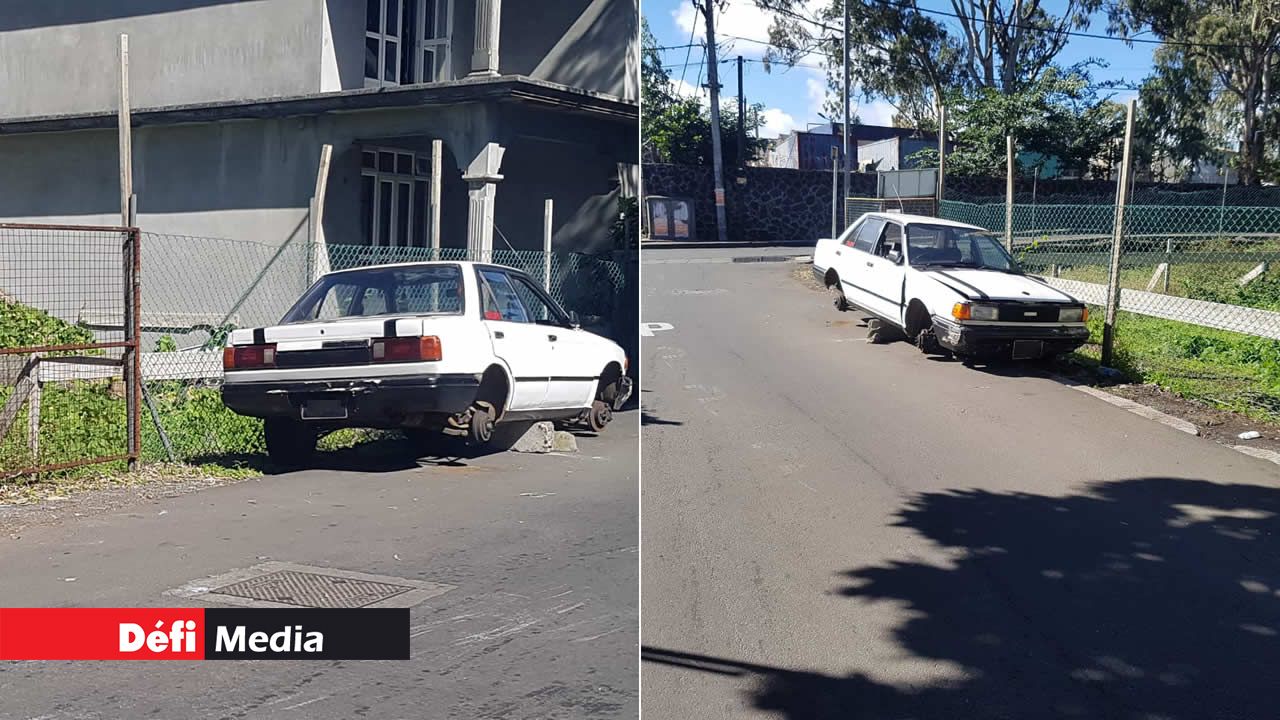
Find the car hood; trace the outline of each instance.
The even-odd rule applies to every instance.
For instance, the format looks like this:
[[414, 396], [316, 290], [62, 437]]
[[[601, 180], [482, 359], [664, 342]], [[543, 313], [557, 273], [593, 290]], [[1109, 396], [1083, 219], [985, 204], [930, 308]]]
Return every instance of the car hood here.
[[1037, 302], [1076, 303], [1076, 299], [1038, 279], [1031, 276], [988, 270], [965, 268], [935, 268], [921, 271], [926, 275], [975, 300], [1013, 300], [1025, 302]]

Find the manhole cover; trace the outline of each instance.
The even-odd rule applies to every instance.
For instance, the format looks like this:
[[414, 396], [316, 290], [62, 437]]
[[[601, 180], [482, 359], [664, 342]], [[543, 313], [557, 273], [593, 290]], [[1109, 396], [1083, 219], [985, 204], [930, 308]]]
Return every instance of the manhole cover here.
[[286, 570], [273, 573], [211, 590], [211, 595], [227, 595], [256, 600], [319, 608], [360, 608], [395, 596], [413, 589], [412, 587]]
[[274, 561], [192, 581], [165, 594], [199, 601], [251, 607], [377, 608], [410, 607], [454, 589], [453, 585]]

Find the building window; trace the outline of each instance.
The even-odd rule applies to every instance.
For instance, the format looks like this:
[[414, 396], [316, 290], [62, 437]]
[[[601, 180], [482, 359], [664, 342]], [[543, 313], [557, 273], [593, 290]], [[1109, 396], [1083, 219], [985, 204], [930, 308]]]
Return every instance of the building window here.
[[430, 159], [418, 157], [413, 153], [400, 150], [381, 148], [365, 148], [362, 152], [361, 186], [361, 215], [365, 244], [377, 246], [426, 246], [429, 241], [428, 234], [430, 209], [429, 205]]
[[450, 34], [453, 0], [366, 0], [366, 34], [365, 87], [379, 87], [443, 81], [449, 78]]

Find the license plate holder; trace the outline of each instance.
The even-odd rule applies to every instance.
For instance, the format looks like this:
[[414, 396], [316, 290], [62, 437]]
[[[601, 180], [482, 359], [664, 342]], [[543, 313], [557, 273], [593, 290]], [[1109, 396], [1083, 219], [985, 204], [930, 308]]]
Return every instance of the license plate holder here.
[[300, 410], [301, 418], [305, 420], [331, 420], [346, 419], [348, 415], [347, 403], [342, 398], [312, 398], [304, 400]]
[[1017, 340], [1013, 341], [1012, 354], [1013, 359], [1032, 359], [1041, 357], [1043, 354], [1043, 341], [1039, 340]]

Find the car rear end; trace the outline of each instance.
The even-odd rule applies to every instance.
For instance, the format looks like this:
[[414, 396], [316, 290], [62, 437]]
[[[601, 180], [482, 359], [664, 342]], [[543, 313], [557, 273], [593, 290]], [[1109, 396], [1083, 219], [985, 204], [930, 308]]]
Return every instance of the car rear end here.
[[950, 317], [935, 315], [933, 322], [934, 334], [942, 347], [963, 356], [993, 359], [1034, 359], [1059, 355], [1076, 349], [1086, 342], [1089, 336], [1087, 325], [1088, 308], [1077, 301], [1057, 302], [993, 299], [980, 302], [956, 302], [951, 309]]
[[466, 348], [488, 344], [488, 337], [469, 338], [476, 328], [458, 318], [397, 318], [278, 326], [233, 332], [224, 354], [223, 403], [244, 416], [290, 418], [333, 427], [365, 427], [388, 428], [437, 424], [449, 415], [464, 411], [476, 396], [483, 368], [477, 369]]

